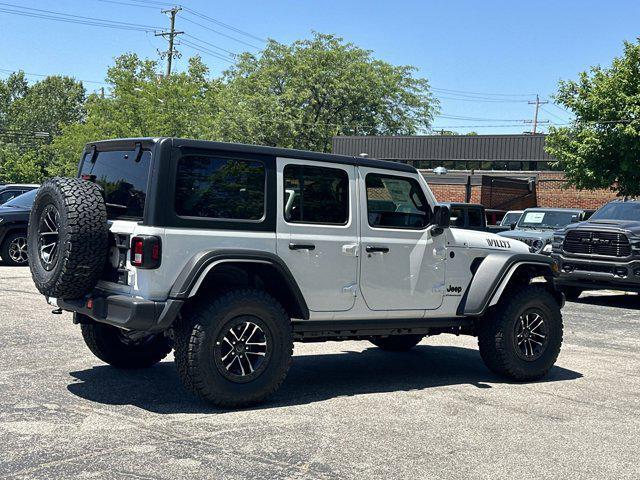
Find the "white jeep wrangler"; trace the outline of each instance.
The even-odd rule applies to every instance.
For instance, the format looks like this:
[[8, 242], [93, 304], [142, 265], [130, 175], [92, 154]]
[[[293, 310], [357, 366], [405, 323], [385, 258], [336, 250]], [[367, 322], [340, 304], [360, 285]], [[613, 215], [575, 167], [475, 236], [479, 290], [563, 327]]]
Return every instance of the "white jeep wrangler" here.
[[562, 296], [553, 289], [554, 264], [549, 258], [531, 253], [525, 244], [488, 233], [449, 228], [449, 208], [437, 204], [424, 179], [413, 167], [399, 163], [266, 147], [166, 138], [101, 141], [87, 145], [80, 163], [78, 178], [53, 178], [41, 185], [31, 213], [28, 237], [31, 272], [36, 285], [52, 305], [73, 312], [88, 347], [100, 359], [118, 368], [139, 368], [154, 365], [175, 349], [175, 362], [184, 384], [198, 395], [220, 406], [237, 407], [261, 401], [280, 387], [292, 361], [293, 341], [368, 340], [383, 350], [404, 351], [416, 345], [424, 336], [445, 333], [476, 335], [485, 365], [497, 374], [524, 381], [543, 377], [553, 365], [562, 346]]

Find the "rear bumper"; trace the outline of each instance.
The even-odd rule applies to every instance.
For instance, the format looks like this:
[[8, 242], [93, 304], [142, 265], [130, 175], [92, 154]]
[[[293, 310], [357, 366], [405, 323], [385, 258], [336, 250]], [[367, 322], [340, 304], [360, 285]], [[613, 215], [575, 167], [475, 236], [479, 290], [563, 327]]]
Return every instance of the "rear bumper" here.
[[183, 303], [181, 300], [153, 301], [124, 295], [114, 294], [95, 290], [91, 296], [81, 299], [67, 300], [61, 299], [50, 299], [50, 304], [54, 300], [56, 305], [62, 309], [84, 315], [97, 322], [108, 324], [122, 329], [153, 332], [166, 330], [174, 321]]
[[561, 254], [555, 254], [551, 255], [558, 265], [560, 271], [554, 280], [557, 287], [568, 286], [585, 289], [616, 289], [630, 291], [640, 291], [640, 260], [624, 261], [606, 261], [582, 258], [567, 257]]

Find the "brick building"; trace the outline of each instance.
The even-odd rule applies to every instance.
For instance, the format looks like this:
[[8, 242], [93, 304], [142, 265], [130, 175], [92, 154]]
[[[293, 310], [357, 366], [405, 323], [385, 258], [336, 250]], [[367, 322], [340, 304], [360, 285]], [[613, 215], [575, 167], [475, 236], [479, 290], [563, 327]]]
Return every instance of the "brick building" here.
[[[555, 159], [544, 151], [546, 135], [481, 135], [461, 136], [342, 136], [333, 138], [333, 153], [355, 155], [366, 154], [371, 157], [412, 164], [423, 173], [438, 200], [443, 201], [483, 203], [487, 208], [504, 209], [520, 209], [534, 206], [595, 209], [616, 197], [616, 193], [609, 190], [580, 191], [568, 185], [563, 172], [552, 169]], [[443, 175], [436, 175], [433, 170], [438, 167], [444, 167], [448, 172]]]

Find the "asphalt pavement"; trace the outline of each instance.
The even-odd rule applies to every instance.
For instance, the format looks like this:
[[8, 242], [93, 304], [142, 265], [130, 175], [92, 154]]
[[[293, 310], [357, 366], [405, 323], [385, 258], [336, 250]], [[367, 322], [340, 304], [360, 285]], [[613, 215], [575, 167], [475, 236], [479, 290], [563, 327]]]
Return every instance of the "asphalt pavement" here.
[[525, 384], [509, 383], [488, 372], [481, 361], [474, 338], [445, 335], [426, 339], [409, 353], [386, 353], [365, 342], [333, 342], [296, 345], [293, 366], [282, 388], [264, 406], [236, 411], [219, 411], [187, 393], [181, 386], [171, 357], [148, 370], [122, 372], [102, 363], [90, 354], [69, 314], [54, 315], [32, 284], [28, 268], [0, 267], [0, 478], [149, 479], [336, 479], [465, 479], [469, 478], [570, 479], [640, 479], [640, 296], [592, 293], [565, 308], [565, 342], [556, 367], [544, 381]]

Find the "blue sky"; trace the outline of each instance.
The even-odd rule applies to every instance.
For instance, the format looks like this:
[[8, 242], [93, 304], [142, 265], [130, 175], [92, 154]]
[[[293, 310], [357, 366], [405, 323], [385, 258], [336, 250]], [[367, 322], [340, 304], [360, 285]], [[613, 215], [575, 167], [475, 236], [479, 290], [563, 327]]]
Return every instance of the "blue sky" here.
[[[538, 94], [545, 100], [553, 93], [560, 78], [575, 78], [578, 72], [596, 64], [608, 65], [613, 57], [621, 54], [624, 40], [634, 41], [640, 34], [640, 0], [566, 0], [526, 2], [506, 1], [420, 1], [328, 0], [318, 1], [286, 0], [182, 0], [182, 5], [257, 37], [287, 42], [309, 36], [312, 30], [336, 34], [362, 47], [372, 50], [375, 56], [395, 64], [409, 64], [418, 67], [418, 74], [429, 80], [441, 102], [441, 115], [433, 125], [464, 133], [471, 130], [481, 133], [516, 133], [531, 129], [529, 125], [510, 121], [532, 119], [534, 106], [526, 103]], [[56, 12], [161, 27], [169, 26], [167, 17], [161, 14], [157, 0], [8, 0], [0, 2], [0, 75], [7, 76], [5, 70], [18, 70], [40, 74], [67, 74], [79, 79], [101, 81], [114, 57], [131, 50], [142, 56], [156, 57], [156, 50], [166, 48], [166, 44], [150, 32], [117, 30], [10, 14], [3, 10], [18, 10], [13, 5]], [[193, 36], [183, 38], [190, 42], [203, 41], [232, 52], [250, 49], [246, 43], [261, 47], [261, 41], [187, 12], [178, 14], [177, 27]], [[556, 123], [567, 121], [568, 114], [552, 104], [543, 105], [539, 118]], [[229, 64], [214, 55], [202, 54], [214, 74]], [[187, 56], [198, 53], [190, 46], [182, 45], [183, 59], [176, 61], [178, 69], [184, 67]], [[99, 83], [85, 83], [88, 90], [99, 89]], [[223, 36], [196, 25], [194, 21], [228, 36]]]

